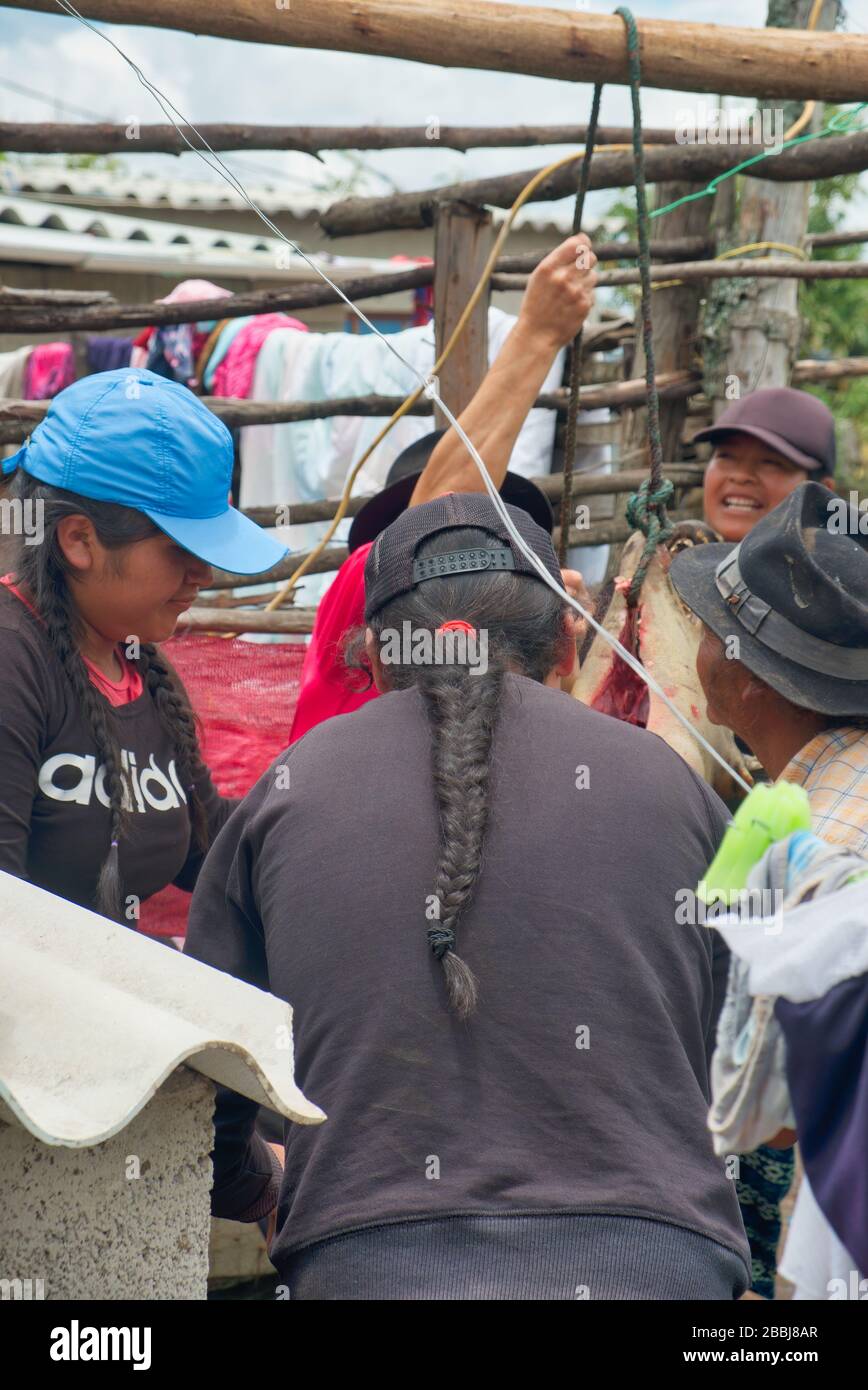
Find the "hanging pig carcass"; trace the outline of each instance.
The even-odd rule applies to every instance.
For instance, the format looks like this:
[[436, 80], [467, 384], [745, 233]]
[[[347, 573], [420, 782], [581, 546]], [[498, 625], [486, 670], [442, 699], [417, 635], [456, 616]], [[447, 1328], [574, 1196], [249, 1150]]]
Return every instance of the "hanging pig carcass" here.
[[[638, 659], [688, 721], [743, 778], [752, 780], [731, 731], [710, 722], [696, 667], [696, 657], [702, 633], [701, 623], [680, 600], [669, 579], [671, 557], [685, 546], [717, 539], [707, 527], [696, 523], [680, 523], [667, 543], [658, 547], [648, 567], [635, 608], [627, 608], [627, 591], [644, 549], [645, 537], [638, 531], [625, 546], [608, 605], [594, 615], [601, 626]], [[662, 738], [728, 802], [741, 798], [738, 786], [674, 715], [665, 702], [634, 672], [598, 632], [584, 653], [579, 676], [572, 689], [573, 696], [596, 710], [648, 729]]]

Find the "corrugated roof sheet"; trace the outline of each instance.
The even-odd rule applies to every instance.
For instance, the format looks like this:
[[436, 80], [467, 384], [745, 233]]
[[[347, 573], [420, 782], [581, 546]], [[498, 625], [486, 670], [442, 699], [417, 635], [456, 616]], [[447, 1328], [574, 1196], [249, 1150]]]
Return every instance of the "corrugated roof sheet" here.
[[8, 874], [0, 872], [0, 932], [3, 942], [3, 967], [0, 971], [0, 1099], [22, 1125], [44, 1143], [80, 1148], [100, 1143], [123, 1129], [181, 1063], [300, 1123], [319, 1123], [326, 1116], [300, 1092], [293, 1075], [292, 1009], [287, 1003]]
[[[95, 169], [69, 169], [57, 164], [18, 163], [11, 159], [0, 166], [0, 186], [9, 192], [31, 196], [40, 194], [51, 200], [100, 199], [115, 207], [125, 203], [132, 213], [136, 207], [182, 211], [218, 212], [226, 209], [247, 210], [248, 204], [226, 181], [168, 177], [150, 172], [137, 176], [125, 172]], [[259, 183], [244, 176], [240, 179], [249, 194], [267, 215], [286, 213], [297, 219], [314, 217], [340, 199], [341, 194], [307, 187], [297, 192], [267, 181]], [[572, 225], [572, 198], [549, 204], [539, 203], [521, 208], [513, 225], [541, 232], [567, 233]], [[353, 191], [356, 196], [375, 196], [383, 190], [377, 179], [369, 178]], [[533, 164], [533, 150], [528, 151], [528, 164]]]
[[[219, 211], [223, 209], [245, 209], [249, 206], [238, 192], [223, 180], [167, 177], [150, 171], [140, 173], [99, 169], [71, 169], [52, 163], [21, 163], [11, 160], [0, 167], [0, 182], [7, 191], [68, 199], [98, 198], [114, 204], [124, 202], [134, 207]], [[305, 187], [297, 192], [268, 181], [258, 182], [245, 176], [241, 180], [251, 197], [268, 213], [287, 212], [298, 218], [312, 215], [336, 200], [336, 194]]]
[[[97, 272], [122, 271], [220, 277], [283, 281], [297, 277], [311, 279], [311, 268], [278, 238], [141, 218], [39, 200], [0, 191], [0, 259], [74, 266], [81, 270]], [[394, 262], [381, 258], [335, 256], [319, 253], [313, 259], [329, 270], [370, 272], [395, 269]]]

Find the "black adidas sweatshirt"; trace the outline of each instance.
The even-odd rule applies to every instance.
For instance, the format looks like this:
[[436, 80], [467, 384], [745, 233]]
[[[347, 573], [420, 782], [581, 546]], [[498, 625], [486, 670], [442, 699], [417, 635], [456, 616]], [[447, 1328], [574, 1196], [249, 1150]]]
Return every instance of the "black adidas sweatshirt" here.
[[[93, 908], [99, 873], [110, 844], [110, 813], [96, 743], [39, 619], [8, 588], [0, 585], [0, 869], [28, 880], [69, 901]], [[187, 797], [176, 770], [174, 744], [163, 726], [147, 688], [134, 702], [113, 709], [125, 768], [130, 829], [118, 848], [125, 895], [142, 901], [171, 882], [191, 891], [204, 856], [192, 849]], [[212, 839], [238, 803], [220, 798], [203, 764], [195, 781], [204, 804]], [[129, 902], [130, 926], [135, 922], [135, 902]]]

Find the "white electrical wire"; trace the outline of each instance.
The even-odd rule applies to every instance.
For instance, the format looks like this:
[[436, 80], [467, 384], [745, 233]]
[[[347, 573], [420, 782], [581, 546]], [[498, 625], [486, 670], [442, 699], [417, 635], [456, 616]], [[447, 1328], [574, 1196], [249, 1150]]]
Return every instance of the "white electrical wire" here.
[[[435, 401], [467, 449], [477, 467], [486, 489], [516, 547], [532, 563], [540, 578], [603, 637], [625, 662], [665, 704], [699, 744], [735, 781], [746, 793], [751, 790], [750, 786], [683, 714], [641, 663], [615, 638], [550, 574], [542, 561], [521, 537], [478, 451], [450, 410], [442, 400], [433, 382], [423, 376], [414, 365], [406, 361], [390, 341], [312, 259], [282, 232], [259, 207], [196, 128], [144, 74], [134, 61], [107, 35], [83, 17], [68, 0], [56, 0], [58, 7], [108, 43], [132, 69], [140, 82], [154, 98], [188, 147], [237, 191], [250, 208], [275, 235], [301, 257], [419, 382], [427, 397]], [[179, 124], [179, 120], [198, 137], [215, 162], [209, 160], [201, 148], [193, 145]]]

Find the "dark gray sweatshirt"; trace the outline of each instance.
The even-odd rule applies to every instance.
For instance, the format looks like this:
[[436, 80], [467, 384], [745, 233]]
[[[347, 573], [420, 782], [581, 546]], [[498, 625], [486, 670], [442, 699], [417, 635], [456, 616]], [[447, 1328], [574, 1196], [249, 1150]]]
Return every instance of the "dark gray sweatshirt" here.
[[[650, 1218], [702, 1234], [748, 1258], [736, 1196], [706, 1131], [708, 1054], [713, 1011], [712, 932], [676, 923], [680, 890], [694, 889], [713, 856], [728, 818], [721, 802], [664, 742], [523, 677], [509, 676], [493, 747], [490, 824], [475, 898], [460, 927], [457, 948], [479, 978], [480, 999], [475, 1016], [463, 1023], [447, 1007], [442, 971], [425, 939], [439, 847], [427, 718], [416, 690], [394, 693], [316, 727], [277, 760], [230, 819], [207, 858], [193, 899], [186, 951], [293, 1004], [297, 1080], [329, 1118], [320, 1127], [288, 1127], [274, 1263], [326, 1237], [386, 1223], [450, 1216], [591, 1213]], [[268, 1151], [253, 1130], [256, 1105], [223, 1091], [218, 1099], [213, 1210], [218, 1215], [248, 1220], [274, 1206], [278, 1189]]]

